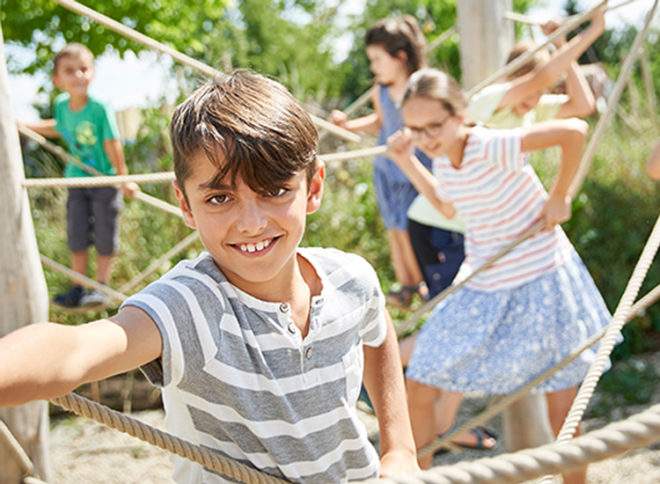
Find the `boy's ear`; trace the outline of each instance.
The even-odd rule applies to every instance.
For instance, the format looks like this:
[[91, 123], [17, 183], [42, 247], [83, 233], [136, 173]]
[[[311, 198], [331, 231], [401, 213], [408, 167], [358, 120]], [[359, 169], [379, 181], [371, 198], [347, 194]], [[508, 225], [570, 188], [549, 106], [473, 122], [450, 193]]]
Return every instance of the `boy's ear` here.
[[51, 78], [53, 84], [57, 89], [61, 89], [60, 83], [59, 82], [59, 78], [57, 74], [55, 73], [54, 72]]
[[314, 213], [320, 206], [323, 193], [323, 183], [325, 176], [325, 168], [323, 163], [320, 162], [309, 184], [306, 212], [308, 214]]
[[402, 62], [402, 63], [406, 64], [408, 60], [408, 56], [406, 52], [403, 50], [401, 49], [396, 52], [396, 58]]
[[179, 202], [180, 208], [185, 222], [187, 226], [193, 229], [196, 229], [196, 225], [194, 217], [190, 209], [187, 201], [185, 195], [178, 185], [177, 181], [174, 179], [173, 184], [177, 198]]

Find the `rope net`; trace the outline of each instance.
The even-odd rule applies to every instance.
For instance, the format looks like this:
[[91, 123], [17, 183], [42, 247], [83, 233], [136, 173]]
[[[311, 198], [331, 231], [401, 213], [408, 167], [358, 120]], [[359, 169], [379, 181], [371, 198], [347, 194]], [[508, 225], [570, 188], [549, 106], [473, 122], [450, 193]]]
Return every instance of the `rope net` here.
[[[559, 445], [551, 445], [450, 467], [440, 467], [417, 476], [379, 482], [516, 482], [545, 474], [566, 471], [652, 442], [660, 436], [660, 406], [656, 406], [628, 420], [571, 440], [612, 349], [618, 332], [625, 323], [660, 297], [658, 286], [636, 305], [632, 304], [660, 242], [660, 218], [650, 237], [612, 320], [606, 331], [575, 350], [564, 360], [514, 394], [506, 397], [472, 421], [420, 451], [420, 455], [450, 444], [451, 438], [488, 419], [576, 357], [603, 337], [597, 358], [580, 390], [558, 439]], [[267, 483], [284, 481], [189, 443], [75, 395], [52, 399], [57, 404], [196, 462], [242, 482]], [[169, 55], [174, 59], [210, 77], [223, 77], [224, 73], [188, 57], [72, 0], [55, 0], [62, 6], [92, 19], [125, 36]], [[608, 103], [609, 108], [601, 118], [586, 150], [571, 189], [573, 196], [578, 189], [594, 156], [597, 144], [620, 96], [657, 5], [656, 0], [649, 14], [644, 28], [638, 34]], [[26, 188], [107, 186], [117, 185], [131, 181], [138, 183], [164, 183], [173, 180], [173, 173], [161, 173], [106, 177], [96, 172], [93, 177], [60, 179], [34, 179], [23, 182]], [[131, 289], [170, 258], [196, 240], [194, 233], [151, 265], [133, 281], [116, 291], [81, 276], [43, 257], [44, 264], [63, 272], [73, 279], [95, 288], [120, 301], [127, 297], [123, 292]], [[515, 70], [546, 45], [592, 16], [602, 3], [587, 12], [573, 17], [547, 38], [546, 42], [506, 66], [468, 92], [468, 96]], [[463, 281], [424, 305], [397, 330], [401, 334], [443, 298], [455, 291], [480, 271], [500, 258], [543, 227], [539, 223]], [[328, 163], [383, 154], [388, 147], [379, 146], [347, 152], [321, 155], [320, 159]], [[316, 125], [350, 142], [359, 143], [363, 141], [361, 137], [310, 114]], [[78, 160], [59, 148], [22, 129], [22, 133], [69, 161], [82, 165]], [[181, 215], [179, 208], [140, 193], [139, 199], [169, 213]], [[12, 447], [27, 473], [31, 472], [31, 462], [22, 456], [21, 448]], [[438, 38], [437, 45], [455, 33], [453, 27]], [[0, 427], [0, 434], [6, 442], [12, 442], [12, 436]], [[359, 99], [368, 99], [369, 92]]]

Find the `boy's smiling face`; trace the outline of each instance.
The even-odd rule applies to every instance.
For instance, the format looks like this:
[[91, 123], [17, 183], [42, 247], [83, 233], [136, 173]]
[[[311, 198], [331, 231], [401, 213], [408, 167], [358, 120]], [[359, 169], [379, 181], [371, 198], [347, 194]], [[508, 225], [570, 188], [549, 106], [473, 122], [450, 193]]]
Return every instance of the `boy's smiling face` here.
[[296, 252], [304, 232], [306, 215], [317, 210], [322, 196], [324, 172], [322, 165], [317, 169], [308, 187], [305, 171], [295, 174], [282, 186], [278, 193], [256, 193], [237, 175], [234, 187], [230, 176], [225, 177], [221, 184], [214, 186], [213, 181], [218, 172], [218, 167], [210, 161], [201, 149], [190, 160], [192, 170], [185, 182], [185, 197], [179, 186], [174, 186], [187, 225], [198, 230], [202, 242], [229, 281], [243, 291], [263, 299], [271, 297], [278, 301], [277, 290], [286, 290], [287, 282], [291, 280], [297, 267]]
[[83, 54], [79, 55], [65, 55], [58, 61], [56, 70], [52, 78], [54, 86], [73, 96], [86, 96], [90, 84], [94, 76], [93, 58], [88, 55]]

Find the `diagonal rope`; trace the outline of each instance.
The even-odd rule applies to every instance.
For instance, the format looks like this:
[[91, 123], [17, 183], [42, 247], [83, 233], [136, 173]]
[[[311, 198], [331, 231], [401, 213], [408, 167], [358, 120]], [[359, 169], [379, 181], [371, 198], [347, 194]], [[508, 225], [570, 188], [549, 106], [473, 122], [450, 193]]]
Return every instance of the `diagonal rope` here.
[[[104, 26], [120, 34], [145, 46], [170, 56], [176, 61], [193, 69], [211, 78], [218, 79], [223, 79], [228, 75], [221, 71], [188, 56], [133, 29], [78, 2], [71, 0], [54, 0], [63, 7], [74, 12], [87, 17]], [[322, 127], [336, 135], [350, 141], [358, 142], [361, 141], [361, 137], [351, 132], [334, 125], [315, 116], [310, 113], [313, 122], [318, 126]]]
[[148, 425], [133, 418], [75, 394], [71, 393], [62, 397], [53, 398], [52, 402], [66, 409], [95, 420], [105, 425], [128, 434], [177, 455], [201, 464], [208, 468], [235, 479], [241, 482], [252, 484], [268, 484], [283, 483], [287, 481], [262, 472], [205, 448], [198, 446]]
[[[543, 20], [537, 20], [530, 17], [526, 15], [515, 12], [505, 12], [503, 16], [504, 19], [526, 24], [531, 25], [542, 25], [547, 21]], [[620, 3], [616, 5], [608, 6], [605, 11], [610, 11], [615, 10], [628, 4], [638, 0], [625, 0]]]
[[598, 350], [596, 357], [589, 370], [580, 388], [557, 439], [557, 443], [562, 443], [571, 438], [574, 434], [590, 399], [609, 359], [610, 354], [614, 347], [617, 338], [625, 322], [625, 316], [629, 311], [657, 251], [660, 244], [660, 216], [659, 216], [649, 239], [643, 250], [639, 260], [628, 283], [615, 313]]
[[1, 440], [5, 442], [19, 464], [24, 473], [30, 476], [34, 476], [35, 469], [34, 465], [26, 452], [16, 438], [2, 419], [0, 419], [0, 434]]
[[560, 36], [565, 34], [574, 29], [586, 20], [593, 16], [596, 10], [608, 1], [606, 0], [599, 3], [590, 10], [582, 14], [577, 15], [568, 19], [556, 30], [549, 35], [543, 43], [518, 57], [488, 77], [483, 81], [467, 91], [466, 96], [469, 99], [473, 95], [502, 77], [504, 77], [514, 72], [533, 57], [537, 53], [548, 45]]
[[83, 285], [100, 291], [117, 301], [123, 302], [128, 297], [121, 292], [117, 291], [106, 285], [102, 284], [97, 281], [64, 266], [41, 254], [40, 255], [41, 263], [45, 266], [67, 276], [73, 281]]
[[196, 230], [187, 236], [165, 253], [158, 259], [154, 261], [143, 271], [118, 289], [121, 292], [129, 292], [145, 279], [155, 272], [166, 262], [173, 258], [198, 240], [198, 234]]
[[579, 469], [589, 464], [622, 454], [629, 450], [648, 446], [660, 439], [660, 404], [651, 407], [625, 420], [613, 423], [576, 438], [561, 446], [550, 444], [531, 449], [526, 449], [513, 453], [506, 453], [493, 457], [458, 463], [450, 466], [439, 466], [414, 475], [362, 481], [363, 484], [459, 484], [507, 484], [525, 481], [550, 473], [559, 473]]

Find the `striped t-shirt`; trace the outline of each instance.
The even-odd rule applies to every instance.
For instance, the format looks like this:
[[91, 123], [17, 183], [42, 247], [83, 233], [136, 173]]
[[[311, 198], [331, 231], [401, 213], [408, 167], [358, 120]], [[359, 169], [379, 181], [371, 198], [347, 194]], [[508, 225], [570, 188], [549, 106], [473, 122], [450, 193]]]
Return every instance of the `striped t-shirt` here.
[[[468, 138], [460, 168], [455, 168], [446, 156], [434, 159], [433, 172], [439, 183], [437, 194], [440, 198], [451, 201], [466, 223], [465, 244], [466, 261], [473, 270], [477, 268], [526, 231], [540, 219], [540, 212], [548, 196], [521, 148], [520, 130], [497, 130], [473, 127]], [[560, 226], [551, 231], [540, 231], [473, 278], [466, 284], [475, 289], [491, 291], [515, 287], [532, 280], [567, 260], [570, 253], [570, 244]]]
[[[159, 280], [123, 303], [141, 308], [154, 320], [162, 335], [163, 349], [161, 358], [142, 368], [152, 383], [163, 386], [162, 397], [166, 412], [165, 425], [170, 433], [287, 480], [306, 483], [343, 482], [376, 476], [379, 468], [378, 456], [357, 416], [355, 407], [362, 380], [363, 364], [362, 344], [378, 346], [384, 341], [387, 325], [384, 315], [384, 300], [375, 272], [363, 258], [331, 249], [305, 248], [298, 252], [313, 265], [322, 283], [322, 293], [311, 300], [309, 333], [304, 339], [291, 318], [288, 305], [256, 299], [228, 282], [208, 253], [180, 263]], [[174, 480], [180, 483], [212, 484], [232, 481], [185, 459], [175, 457]]]

